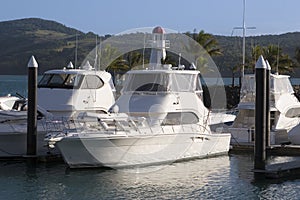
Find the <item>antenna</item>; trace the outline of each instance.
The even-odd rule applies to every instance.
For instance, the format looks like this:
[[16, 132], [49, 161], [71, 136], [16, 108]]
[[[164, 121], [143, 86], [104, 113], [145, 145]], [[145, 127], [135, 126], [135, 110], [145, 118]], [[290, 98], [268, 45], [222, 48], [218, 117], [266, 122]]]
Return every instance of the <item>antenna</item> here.
[[279, 73], [279, 41], [278, 43], [278, 47], [277, 56], [277, 60], [276, 71], [276, 75], [280, 74]]
[[75, 62], [74, 69], [76, 69], [77, 65], [77, 57], [78, 43], [78, 35], [76, 32], [76, 36], [75, 49]]
[[97, 64], [98, 52], [97, 48], [98, 50], [97, 43], [97, 36], [96, 34], [95, 47], [95, 54], [94, 67], [96, 70]]
[[[100, 36], [99, 49], [99, 56], [100, 54], [99, 59], [99, 69], [97, 70], [101, 70], [101, 56], [102, 50], [101, 52], [102, 48], [102, 40]], [[105, 69], [104, 68], [104, 70], [105, 70]]]
[[142, 66], [143, 70], [145, 67], [144, 66], [145, 62], [144, 55], [145, 57], [145, 53], [146, 43], [145, 45], [146, 41], [146, 33], [144, 33], [144, 37], [143, 46], [144, 44], [142, 55], [143, 53], [142, 58]]

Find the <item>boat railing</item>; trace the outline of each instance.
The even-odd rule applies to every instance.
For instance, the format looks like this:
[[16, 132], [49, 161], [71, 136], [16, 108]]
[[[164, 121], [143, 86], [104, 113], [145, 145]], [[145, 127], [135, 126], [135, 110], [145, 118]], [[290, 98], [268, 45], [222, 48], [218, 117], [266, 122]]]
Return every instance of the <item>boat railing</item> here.
[[44, 120], [43, 123], [44, 129], [45, 129], [47, 133], [52, 132], [62, 132], [66, 130], [75, 130], [82, 129], [82, 124], [77, 124], [78, 122], [72, 118], [60, 117], [56, 118], [52, 118]]
[[164, 124], [162, 119], [158, 119], [154, 120], [148, 119], [144, 117], [131, 117], [123, 118], [113, 117], [111, 118], [100, 118], [78, 119], [69, 119], [63, 118], [59, 119], [49, 120], [46, 123], [46, 129], [48, 133], [69, 132], [79, 132], [84, 130], [86, 132], [93, 133], [112, 134], [116, 135], [120, 134], [125, 135], [139, 134], [143, 135], [147, 134], [156, 135], [154, 134], [191, 133], [189, 132], [198, 133], [209, 132], [209, 127], [204, 125], [198, 124]]

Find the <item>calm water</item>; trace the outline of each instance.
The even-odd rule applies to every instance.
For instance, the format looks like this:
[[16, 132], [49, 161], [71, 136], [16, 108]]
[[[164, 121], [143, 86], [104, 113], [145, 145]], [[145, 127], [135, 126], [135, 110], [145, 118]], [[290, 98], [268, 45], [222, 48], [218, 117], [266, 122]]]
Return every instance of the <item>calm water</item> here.
[[[232, 155], [204, 159], [200, 159], [184, 162], [176, 163], [166, 166], [147, 167], [138, 169], [119, 169], [121, 170], [108, 169], [70, 170], [63, 162], [49, 163], [39, 163], [34, 167], [22, 161], [0, 161], [0, 199], [65, 199], [63, 200], [72, 199], [300, 199], [300, 176], [293, 179], [285, 180], [255, 180], [252, 172], [253, 166], [253, 156], [245, 154], [241, 155], [231, 154]], [[0, 76], [0, 95], [13, 94], [17, 92], [27, 97], [27, 76]], [[284, 160], [299, 159], [297, 158], [273, 158], [268, 162], [279, 162]]]
[[0, 96], [3, 96], [9, 94], [15, 95], [16, 93], [16, 92], [26, 97], [27, 95], [27, 76], [21, 75], [0, 75]]
[[300, 193], [300, 179], [288, 180], [271, 180], [255, 181], [252, 171], [253, 165], [253, 160], [252, 156], [246, 155], [228, 155], [224, 156], [205, 159], [200, 159], [172, 164], [167, 166], [147, 167], [139, 169], [96, 169], [74, 170], [68, 169], [64, 163], [41, 163], [34, 167], [29, 166], [24, 162], [18, 161], [0, 162], [0, 198], [3, 199], [71, 199], [299, 199]]

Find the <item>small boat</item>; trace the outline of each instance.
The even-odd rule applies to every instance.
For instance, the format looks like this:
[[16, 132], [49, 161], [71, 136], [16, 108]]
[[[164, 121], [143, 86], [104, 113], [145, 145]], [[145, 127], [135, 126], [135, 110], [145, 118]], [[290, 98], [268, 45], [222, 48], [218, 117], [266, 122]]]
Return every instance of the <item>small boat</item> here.
[[[165, 47], [162, 45], [151, 49], [150, 64], [145, 70], [132, 70], [127, 72], [121, 95], [113, 106], [108, 114], [84, 114], [81, 121], [77, 122], [78, 127], [72, 130], [68, 129], [47, 139], [50, 145], [58, 147], [65, 161], [71, 168], [92, 167], [99, 167], [103, 166], [115, 168], [133, 166], [140, 166], [174, 162], [175, 161], [219, 155], [229, 153], [230, 134], [212, 132], [208, 124], [209, 110], [204, 106], [202, 98], [202, 88], [200, 80], [200, 72], [196, 70], [185, 70], [181, 67], [173, 67], [169, 65], [163, 65], [159, 62], [165, 53]], [[159, 44], [164, 44], [164, 31], [160, 26], [153, 29], [154, 43]]]
[[[15, 97], [8, 101], [14, 102], [10, 109], [0, 110], [0, 158], [14, 157], [18, 157], [22, 156], [26, 154], [27, 128], [27, 99]], [[47, 119], [52, 118], [52, 115], [38, 105], [37, 110], [37, 130], [39, 134], [37, 136], [38, 143], [37, 147], [37, 151], [39, 155], [46, 155], [49, 150], [48, 149], [43, 141], [44, 135], [46, 132], [44, 126], [44, 121]]]
[[[285, 75], [271, 74], [270, 77], [270, 127], [271, 131], [270, 138], [270, 144], [278, 144], [285, 143], [289, 142], [288, 136], [288, 132], [300, 122], [299, 116], [293, 115], [294, 111], [299, 111], [300, 103], [294, 94], [293, 88], [289, 80], [289, 76]], [[236, 118], [233, 123], [234, 124], [227, 129], [232, 134], [231, 143], [240, 145], [243, 144], [254, 144], [255, 127], [255, 75], [245, 75], [242, 83], [241, 94], [241, 98], [240, 102], [237, 107], [238, 111]]]
[[3, 110], [12, 110], [14, 105], [16, 104], [14, 103], [18, 100], [20, 100], [20, 98], [15, 96], [11, 96], [11, 94], [9, 94], [5, 96], [1, 96], [0, 99], [0, 111]]

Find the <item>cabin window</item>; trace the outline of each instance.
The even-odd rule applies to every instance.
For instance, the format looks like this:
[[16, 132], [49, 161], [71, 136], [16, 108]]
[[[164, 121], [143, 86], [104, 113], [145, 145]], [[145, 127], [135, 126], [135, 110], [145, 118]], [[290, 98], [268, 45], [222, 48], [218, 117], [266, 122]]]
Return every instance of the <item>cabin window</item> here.
[[65, 88], [69, 89], [78, 88], [83, 77], [83, 75], [71, 74], [45, 74], [42, 78], [38, 85], [39, 88]]
[[147, 73], [149, 74], [130, 74], [126, 77], [126, 81], [125, 85], [123, 89], [124, 92], [130, 91], [161, 92], [167, 91], [182, 92], [194, 92], [195, 90], [200, 91], [202, 91], [201, 84], [198, 79], [196, 74], [179, 74], [181, 73], [168, 74], [152, 73], [154, 74]]
[[289, 77], [276, 78], [276, 79], [271, 77], [270, 84], [271, 91], [277, 93], [293, 93], [293, 88], [288, 78]]
[[164, 120], [163, 119], [162, 125], [175, 125], [190, 124], [194, 124], [200, 121], [199, 120], [199, 119], [195, 113], [191, 112], [171, 112], [169, 113], [168, 113]]
[[167, 91], [168, 89], [168, 76], [165, 74], [152, 74], [148, 73], [150, 74], [129, 74], [126, 78], [126, 83], [123, 90], [126, 91], [150, 91], [154, 92], [163, 91]]
[[47, 86], [48, 83], [52, 76], [52, 74], [45, 74], [40, 81], [38, 85], [41, 86]]
[[82, 83], [81, 88], [82, 89], [96, 89], [101, 88], [104, 84], [104, 83], [101, 79], [101, 78], [95, 75], [86, 75]]
[[171, 89], [172, 91], [185, 92], [190, 92], [195, 91], [196, 87], [196, 81], [197, 76], [194, 74], [171, 74], [170, 83]]

